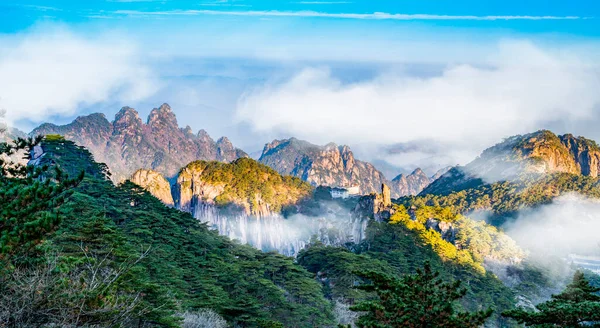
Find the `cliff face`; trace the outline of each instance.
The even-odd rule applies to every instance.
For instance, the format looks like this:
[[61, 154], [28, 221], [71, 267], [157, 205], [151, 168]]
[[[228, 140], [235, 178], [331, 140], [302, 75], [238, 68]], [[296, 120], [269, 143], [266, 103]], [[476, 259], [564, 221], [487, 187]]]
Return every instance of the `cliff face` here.
[[272, 169], [249, 158], [241, 158], [229, 164], [214, 162], [197, 161], [189, 164], [180, 171], [175, 187], [175, 204], [181, 210], [195, 213], [204, 204], [214, 205], [231, 209], [235, 212], [240, 212], [257, 217], [265, 217], [281, 211], [284, 207], [294, 205], [304, 198], [310, 196], [312, 189], [308, 184], [296, 178], [282, 176]]
[[593, 177], [597, 177], [600, 170], [600, 149], [594, 141], [581, 137], [575, 137], [569, 134], [558, 136], [548, 130], [543, 130], [530, 134], [513, 136], [494, 146], [487, 149], [476, 159], [463, 167], [454, 167], [425, 189], [422, 193], [445, 194], [455, 191], [476, 187], [485, 183], [517, 179], [526, 176], [535, 178], [546, 174], [557, 173], [568, 173]]
[[89, 149], [97, 161], [104, 162], [109, 166], [114, 180], [121, 181], [130, 177], [133, 172], [140, 168], [152, 169], [168, 177], [174, 176], [180, 168], [195, 160], [204, 160], [231, 161], [248, 155], [241, 150], [236, 148], [226, 138], [222, 138], [215, 142], [203, 129], [194, 135], [189, 127], [179, 128], [176, 117], [168, 104], [164, 104], [158, 108], [153, 109], [149, 115], [146, 124], [142, 121], [135, 109], [128, 107], [124, 107], [117, 113], [113, 122], [109, 122], [103, 114], [95, 114], [79, 117], [70, 124], [60, 126], [46, 123], [33, 130], [30, 135], [38, 135], [59, 134]]
[[338, 146], [332, 143], [325, 146], [317, 146], [301, 140], [293, 138], [284, 140], [275, 140], [265, 146], [259, 161], [273, 168], [281, 174], [294, 176], [298, 177], [314, 186], [349, 187], [358, 185], [361, 193], [366, 194], [378, 191], [381, 185], [386, 182], [385, 177], [372, 164], [356, 160], [350, 148], [346, 146]]
[[149, 192], [154, 196], [160, 200], [165, 204], [169, 206], [174, 206], [174, 201], [172, 196], [170, 183], [159, 173], [155, 171], [151, 170], [144, 169], [140, 169], [133, 174], [130, 180], [134, 183], [140, 186]]

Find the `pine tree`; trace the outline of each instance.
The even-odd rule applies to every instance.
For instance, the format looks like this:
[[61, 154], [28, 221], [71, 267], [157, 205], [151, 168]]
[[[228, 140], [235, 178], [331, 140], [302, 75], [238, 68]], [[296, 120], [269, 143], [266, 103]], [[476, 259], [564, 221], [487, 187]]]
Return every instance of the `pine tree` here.
[[523, 323], [528, 326], [541, 327], [600, 327], [600, 298], [597, 294], [600, 290], [600, 288], [592, 287], [589, 282], [581, 271], [577, 271], [574, 275], [573, 280], [561, 294], [551, 296], [551, 300], [536, 306], [537, 312], [528, 311], [521, 309], [516, 309], [504, 312], [504, 316], [516, 319], [519, 323]]
[[465, 294], [466, 290], [460, 287], [460, 281], [452, 282], [445, 282], [439, 277], [439, 273], [433, 271], [429, 263], [426, 263], [423, 269], [412, 275], [407, 275], [400, 279], [372, 271], [359, 273], [362, 277], [369, 280], [371, 284], [358, 286], [358, 288], [376, 293], [377, 299], [370, 301], [363, 301], [350, 309], [365, 312], [359, 319], [357, 323], [359, 327], [388, 328], [395, 327], [477, 327], [483, 324], [492, 313], [491, 309], [472, 313], [456, 311], [456, 301], [460, 300]]
[[39, 166], [27, 165], [11, 160], [10, 157], [24, 152], [24, 159], [28, 159], [35, 146], [42, 142], [42, 137], [24, 139], [20, 138], [11, 143], [0, 143], [0, 205], [0, 260], [5, 260], [18, 252], [26, 253], [56, 227], [60, 220], [58, 209], [64, 202], [69, 191], [81, 181], [83, 174], [75, 179], [70, 179], [56, 166], [53, 173], [48, 166]]

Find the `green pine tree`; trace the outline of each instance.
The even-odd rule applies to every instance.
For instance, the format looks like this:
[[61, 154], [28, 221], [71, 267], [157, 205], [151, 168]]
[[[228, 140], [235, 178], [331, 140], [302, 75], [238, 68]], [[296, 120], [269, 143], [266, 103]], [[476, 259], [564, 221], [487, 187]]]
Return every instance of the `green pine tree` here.
[[527, 326], [542, 327], [600, 327], [600, 297], [596, 293], [600, 291], [600, 288], [592, 287], [589, 282], [581, 271], [577, 271], [574, 275], [573, 280], [561, 294], [551, 296], [551, 300], [536, 306], [537, 311], [527, 311], [523, 309], [516, 309], [504, 312], [504, 316], [516, 319], [519, 323], [523, 323]]
[[16, 253], [26, 254], [46, 236], [53, 231], [60, 221], [58, 210], [65, 201], [68, 192], [82, 180], [83, 174], [75, 179], [69, 179], [57, 166], [52, 173], [48, 165], [40, 166], [27, 165], [11, 160], [9, 156], [24, 153], [24, 159], [28, 159], [32, 149], [42, 141], [42, 137], [23, 139], [19, 138], [12, 143], [0, 143], [0, 205], [0, 260], [6, 260], [11, 257], [15, 257]]
[[477, 327], [483, 324], [492, 313], [491, 309], [472, 313], [466, 312], [457, 312], [455, 303], [465, 295], [466, 290], [460, 287], [460, 280], [453, 283], [443, 281], [439, 277], [439, 273], [432, 270], [430, 264], [426, 263], [423, 269], [414, 274], [405, 276], [400, 279], [373, 271], [358, 273], [362, 277], [369, 280], [371, 284], [358, 286], [358, 288], [368, 291], [374, 292], [377, 296], [376, 300], [364, 301], [350, 308], [355, 311], [366, 312], [359, 319], [357, 323], [359, 327], [385, 328], [398, 327]]

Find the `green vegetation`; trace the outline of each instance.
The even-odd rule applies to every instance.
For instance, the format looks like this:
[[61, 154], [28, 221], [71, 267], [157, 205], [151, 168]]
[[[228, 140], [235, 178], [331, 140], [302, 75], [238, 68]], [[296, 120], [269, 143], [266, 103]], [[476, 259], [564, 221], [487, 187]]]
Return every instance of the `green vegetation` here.
[[[596, 192], [595, 182], [586, 178], [571, 179], [569, 175], [556, 175], [544, 185], [538, 181], [525, 187], [503, 183], [491, 189], [492, 198], [477, 194], [481, 188], [463, 191], [467, 201], [456, 193], [446, 196], [424, 196], [401, 199], [388, 222], [369, 221], [364, 240], [344, 247], [329, 247], [315, 241], [294, 260], [274, 253], [264, 253], [219, 235], [186, 213], [165, 206], [141, 188], [129, 182], [114, 187], [105, 165], [96, 163], [88, 151], [59, 136], [47, 136], [40, 146], [44, 154], [35, 160], [36, 166], [21, 166], [1, 161], [0, 200], [4, 206], [0, 211], [0, 321], [10, 326], [108, 326], [173, 327], [182, 325], [183, 320], [205, 320], [207, 316], [214, 324], [244, 327], [326, 327], [334, 325], [333, 303], [358, 304], [354, 309], [370, 312], [358, 324], [372, 327], [377, 322], [390, 326], [417, 324], [413, 319], [429, 317], [440, 321], [428, 322], [428, 326], [451, 325], [476, 326], [489, 316], [487, 309], [495, 309], [489, 321], [501, 326], [509, 326], [515, 322], [499, 314], [515, 307], [515, 293], [534, 293], [536, 287], [547, 283], [543, 275], [525, 265], [509, 269], [522, 282], [509, 289], [492, 273], [484, 269], [484, 261], [490, 259], [508, 262], [523, 258], [522, 251], [498, 229], [485, 223], [471, 220], [459, 214], [473, 207], [492, 208], [512, 199], [506, 206], [510, 209], [543, 202], [544, 197], [530, 196], [535, 193], [552, 195], [550, 189], [557, 183], [561, 192], [573, 187]], [[326, 188], [313, 189], [297, 178], [282, 177], [270, 168], [246, 158], [227, 164], [212, 162], [194, 162], [181, 172], [223, 189], [216, 200], [221, 205], [241, 202], [253, 211], [267, 203], [272, 211], [282, 210], [290, 216], [303, 207], [303, 213], [322, 213], [325, 202], [334, 202]], [[15, 145], [0, 144], [2, 154], [33, 147], [39, 140], [18, 141]], [[357, 199], [335, 200], [341, 209], [355, 208]], [[414, 310], [418, 302], [431, 302], [432, 308]], [[408, 315], [390, 316], [399, 311]]]
[[456, 311], [455, 302], [463, 297], [466, 293], [466, 289], [461, 288], [460, 280], [452, 283], [446, 282], [439, 278], [439, 272], [433, 272], [429, 263], [425, 263], [424, 268], [417, 270], [416, 274], [405, 275], [400, 279], [373, 271], [363, 271], [359, 274], [371, 283], [358, 286], [360, 289], [375, 293], [378, 297], [374, 300], [365, 300], [352, 307], [352, 310], [363, 312], [356, 323], [360, 327], [378, 327], [382, 328], [403, 327], [415, 328], [422, 327], [453, 327], [457, 328], [470, 327], [474, 328], [481, 326], [492, 313], [492, 309], [483, 310], [472, 313]]
[[600, 198], [600, 186], [598, 178], [566, 173], [556, 173], [537, 179], [530, 178], [510, 182], [506, 181], [482, 185], [474, 188], [453, 192], [447, 195], [428, 194], [401, 198], [397, 202], [408, 207], [412, 205], [419, 206], [437, 206], [451, 209], [455, 213], [467, 213], [475, 211], [483, 211], [491, 213], [490, 222], [498, 227], [513, 216], [521, 209], [549, 203], [557, 196], [570, 192], [574, 192], [594, 198]]
[[[212, 309], [233, 325], [249, 327], [313, 327], [332, 323], [331, 304], [323, 297], [321, 287], [304, 269], [293, 263], [292, 259], [272, 253], [263, 253], [248, 246], [240, 245], [210, 231], [190, 215], [165, 206], [140, 188], [129, 182], [116, 187], [107, 179], [102, 165], [96, 165], [88, 151], [60, 138], [49, 138], [42, 143], [45, 154], [41, 160], [65, 171], [85, 169], [85, 178], [68, 192], [56, 189], [52, 182], [41, 183], [30, 177], [8, 178], [3, 174], [0, 190], [7, 193], [13, 185], [46, 187], [37, 193], [50, 193], [63, 202], [52, 202], [51, 212], [59, 218], [40, 234], [30, 235], [35, 252], [28, 252], [26, 264], [3, 255], [2, 260], [7, 262], [0, 276], [0, 320], [12, 326], [74, 325], [83, 326], [177, 326], [182, 322], [177, 313]], [[26, 195], [25, 199], [37, 204], [28, 208], [34, 213], [46, 210], [46, 204], [38, 202], [36, 197]], [[30, 217], [17, 215], [26, 222], [18, 230], [26, 229], [37, 221], [37, 214]], [[4, 225], [12, 219], [3, 212], [0, 221]], [[60, 181], [60, 173], [51, 180]]]
[[551, 300], [536, 306], [536, 312], [519, 309], [505, 311], [502, 315], [516, 319], [519, 323], [523, 323], [528, 326], [541, 327], [600, 327], [600, 298], [597, 294], [600, 290], [600, 288], [592, 287], [583, 272], [577, 271], [574, 276], [572, 281], [562, 293], [552, 296]]
[[[365, 240], [349, 249], [334, 247], [328, 247], [318, 243], [300, 252], [297, 258], [298, 263], [314, 274], [324, 287], [325, 295], [332, 300], [338, 300], [351, 304], [364, 300], [369, 300], [374, 296], [365, 291], [354, 288], [363, 280], [357, 273], [368, 268], [376, 272], [400, 279], [405, 275], [414, 273], [426, 262], [430, 262], [433, 269], [439, 271], [441, 279], [448, 282], [461, 281], [466, 290], [465, 298], [459, 303], [465, 310], [478, 311], [490, 307], [496, 310], [491, 319], [501, 325], [506, 325], [510, 322], [499, 316], [499, 312], [513, 308], [515, 302], [514, 293], [491, 273], [482, 271], [479, 265], [467, 265], [458, 263], [450, 259], [446, 259], [415, 231], [402, 224], [392, 224], [371, 221], [368, 226]], [[438, 233], [431, 232], [432, 237], [442, 240]], [[452, 244], [447, 243], [448, 248], [456, 249]]]
[[223, 191], [215, 200], [222, 207], [233, 203], [247, 207], [250, 212], [255, 213], [261, 204], [258, 202], [269, 204], [270, 210], [276, 212], [287, 206], [294, 204], [299, 200], [310, 196], [313, 188], [307, 183], [298, 178], [289, 176], [282, 176], [269, 167], [249, 158], [240, 158], [231, 163], [196, 161], [189, 164], [180, 172], [180, 177], [190, 181], [195, 174], [202, 173], [198, 176], [200, 180], [215, 186], [223, 186]]

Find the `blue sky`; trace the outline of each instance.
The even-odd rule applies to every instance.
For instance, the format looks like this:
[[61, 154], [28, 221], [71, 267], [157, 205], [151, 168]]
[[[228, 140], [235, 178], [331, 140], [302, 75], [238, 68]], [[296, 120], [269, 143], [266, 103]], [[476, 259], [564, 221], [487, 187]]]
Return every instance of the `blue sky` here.
[[[27, 130], [46, 120], [63, 124], [77, 116], [99, 111], [111, 118], [122, 105], [136, 107], [143, 116], [163, 102], [171, 103], [182, 125], [206, 130], [216, 138], [225, 134], [248, 152], [256, 151], [273, 138], [297, 136], [316, 143], [348, 143], [367, 159], [383, 159], [406, 169], [437, 159], [431, 166], [461, 163], [507, 135], [545, 128], [600, 138], [597, 127], [597, 63], [600, 56], [600, 4], [596, 1], [492, 1], [398, 0], [394, 1], [334, 0], [330, 1], [172, 0], [98, 0], [80, 1], [21, 0], [0, 2], [0, 74], [10, 77], [0, 84], [0, 106], [6, 109], [10, 123]], [[397, 145], [396, 149], [411, 149], [410, 153], [390, 155], [384, 150]]]

